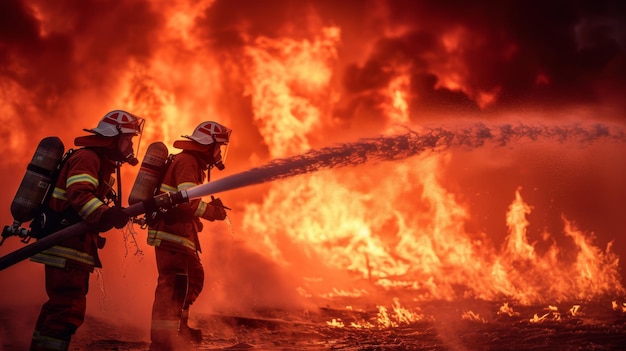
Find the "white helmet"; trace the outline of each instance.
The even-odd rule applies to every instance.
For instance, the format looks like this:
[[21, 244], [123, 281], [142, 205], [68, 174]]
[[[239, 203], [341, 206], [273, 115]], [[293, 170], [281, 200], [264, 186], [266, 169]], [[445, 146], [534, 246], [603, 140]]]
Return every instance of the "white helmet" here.
[[182, 136], [186, 138], [194, 141], [202, 145], [209, 145], [215, 142], [224, 144], [224, 145], [228, 144], [232, 130], [215, 122], [209, 121], [201, 123], [197, 126], [191, 136], [185, 135]]
[[136, 116], [126, 111], [120, 110], [114, 110], [107, 113], [94, 129], [83, 129], [86, 131], [107, 137], [112, 137], [121, 134], [129, 134], [140, 135], [145, 121], [144, 119]]

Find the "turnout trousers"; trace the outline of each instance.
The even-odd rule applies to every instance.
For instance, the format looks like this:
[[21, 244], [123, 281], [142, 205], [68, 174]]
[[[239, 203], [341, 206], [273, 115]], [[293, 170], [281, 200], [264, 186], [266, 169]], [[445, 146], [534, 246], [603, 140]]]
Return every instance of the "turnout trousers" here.
[[35, 351], [53, 350], [58, 351], [67, 351], [72, 336], [83, 323], [86, 309], [86, 297], [88, 290], [90, 271], [73, 267], [59, 268], [45, 265], [45, 285], [47, 294], [49, 298], [42, 306], [32, 338], [30, 350]]
[[158, 273], [158, 280], [152, 312], [151, 331], [151, 350], [176, 350], [181, 347], [182, 339], [178, 337], [178, 332], [181, 325], [181, 318], [184, 310], [188, 310], [189, 306], [196, 300], [203, 288], [204, 282], [204, 271], [197, 253], [179, 251], [157, 246], [155, 250]]

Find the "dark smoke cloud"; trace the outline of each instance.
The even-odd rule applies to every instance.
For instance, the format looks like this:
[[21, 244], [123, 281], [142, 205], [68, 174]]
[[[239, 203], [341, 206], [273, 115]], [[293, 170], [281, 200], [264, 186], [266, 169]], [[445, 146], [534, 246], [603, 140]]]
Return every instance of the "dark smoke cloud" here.
[[[369, 92], [386, 87], [391, 79], [398, 74], [397, 68], [409, 65], [410, 69], [413, 116], [450, 112], [473, 114], [490, 111], [505, 111], [522, 106], [535, 109], [539, 108], [597, 104], [621, 104], [626, 78], [626, 5], [619, 1], [525, 1], [479, 2], [454, 1], [438, 2], [405, 0], [383, 1], [294, 1], [285, 0], [268, 2], [246, 1], [217, 1], [208, 11], [206, 27], [208, 38], [219, 47], [235, 48], [245, 41], [238, 35], [244, 27], [247, 33], [275, 37], [285, 34], [307, 36], [308, 24], [314, 12], [318, 24], [339, 26], [342, 30], [343, 86], [347, 93], [337, 113], [348, 119], [353, 117], [358, 108], [375, 105]], [[482, 111], [475, 95], [437, 85], [443, 80], [436, 66], [448, 60], [449, 53], [442, 40], [443, 35], [456, 29], [462, 30], [455, 56], [457, 61], [464, 64], [464, 86], [471, 91], [497, 92], [497, 99]], [[357, 41], [366, 44], [373, 39], [373, 50], [363, 62], [346, 60]], [[404, 28], [400, 34], [384, 35], [386, 27]]]
[[[527, 108], [563, 107], [573, 104], [602, 104], [621, 111], [626, 79], [626, 5], [620, 1], [568, 1], [442, 2], [401, 0], [387, 1], [303, 1], [281, 0], [260, 2], [251, 0], [229, 1], [217, 0], [209, 7], [205, 16], [198, 18], [195, 29], [218, 54], [237, 53], [246, 40], [241, 35], [305, 38], [314, 36], [320, 25], [337, 25], [342, 31], [339, 74], [345, 93], [337, 105], [335, 114], [349, 121], [359, 114], [371, 114], [371, 120], [380, 120], [376, 90], [386, 86], [398, 72], [396, 67], [408, 65], [411, 82], [411, 105], [413, 118], [442, 113], [462, 113], [473, 114]], [[71, 103], [85, 88], [95, 89], [100, 96], [109, 96], [116, 85], [116, 76], [127, 69], [131, 62], [143, 62], [151, 57], [158, 42], [158, 33], [164, 26], [166, 14], [160, 13], [158, 5], [148, 1], [105, 2], [97, 1], [43, 1], [7, 0], [0, 3], [0, 78], [4, 89], [21, 88], [28, 95], [12, 102], [15, 110], [30, 114], [20, 122], [25, 127], [39, 129], [41, 120], [49, 116], [71, 122], [76, 116]], [[456, 60], [465, 64], [465, 87], [471, 91], [497, 92], [497, 99], [482, 111], [476, 96], [439, 85], [443, 78], [435, 65], [445, 62], [448, 53], [440, 36], [456, 28], [463, 28]], [[397, 35], [384, 34], [387, 27], [404, 28]], [[364, 48], [371, 45], [372, 50], [363, 59]]]
[[[584, 3], [567, 1], [541, 2], [536, 1], [524, 2], [422, 2], [390, 1], [390, 23], [416, 24], [414, 30], [398, 38], [382, 38], [368, 65], [384, 67], [391, 61], [398, 58], [412, 64], [414, 81], [412, 88], [415, 95], [425, 97], [417, 102], [420, 107], [444, 111], [451, 106], [475, 113], [476, 107], [461, 96], [453, 96], [447, 88], [435, 88], [436, 77], [429, 73], [432, 64], [422, 59], [425, 54], [436, 52], [441, 59], [446, 56], [437, 37], [458, 25], [468, 31], [463, 37], [461, 59], [467, 66], [467, 83], [470, 88], [488, 91], [499, 88], [499, 100], [490, 108], [501, 109], [527, 105], [542, 106], [561, 106], [576, 103], [603, 103], [600, 88], [609, 84], [622, 92], [625, 79], [623, 68], [626, 45], [623, 2]], [[361, 85], [358, 74], [350, 84], [357, 87]], [[360, 72], [360, 66], [352, 69]]]

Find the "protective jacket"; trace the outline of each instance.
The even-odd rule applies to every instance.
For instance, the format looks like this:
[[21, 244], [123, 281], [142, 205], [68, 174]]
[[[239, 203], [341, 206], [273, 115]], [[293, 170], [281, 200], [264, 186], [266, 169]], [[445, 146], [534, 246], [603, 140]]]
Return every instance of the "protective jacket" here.
[[[214, 210], [213, 206], [199, 199], [195, 199], [167, 211], [165, 215], [148, 229], [148, 244], [150, 245], [193, 254], [201, 251], [200, 243], [198, 237], [198, 232], [202, 230], [202, 225], [200, 217], [211, 221], [216, 220], [213, 216]], [[175, 192], [195, 186], [203, 183], [207, 176], [205, 172], [207, 169], [201, 160], [188, 151], [184, 151], [174, 156], [164, 176], [160, 189], [160, 193]]]
[[32, 257], [31, 261], [45, 263], [46, 291], [49, 299], [42, 307], [34, 331], [30, 351], [54, 350], [63, 351], [68, 349], [71, 337], [84, 320], [89, 280], [89, 276], [95, 267], [102, 267], [98, 255], [98, 249], [104, 245], [104, 238], [99, 236], [96, 226], [105, 211], [109, 208], [105, 203], [106, 196], [110, 194], [114, 179], [115, 163], [99, 155], [94, 149], [78, 149], [66, 162], [61, 170], [49, 204], [49, 209], [45, 211], [46, 223], [39, 228], [43, 235], [59, 230], [82, 220], [89, 224], [93, 225], [94, 229], [81, 235], [71, 238]]
[[115, 180], [112, 176], [116, 169], [114, 162], [102, 157], [94, 149], [84, 148], [75, 151], [73, 155], [68, 159], [61, 170], [54, 189], [46, 213], [46, 224], [42, 230], [52, 233], [70, 225], [83, 221], [94, 226], [94, 230], [77, 237], [71, 238], [59, 245], [51, 247], [32, 257], [30, 260], [61, 268], [65, 268], [67, 264], [80, 266], [84, 269], [91, 271], [96, 267], [102, 266], [98, 256], [98, 249], [104, 245], [104, 238], [100, 237], [95, 227], [104, 212], [110, 208], [105, 203], [106, 198], [111, 194]]

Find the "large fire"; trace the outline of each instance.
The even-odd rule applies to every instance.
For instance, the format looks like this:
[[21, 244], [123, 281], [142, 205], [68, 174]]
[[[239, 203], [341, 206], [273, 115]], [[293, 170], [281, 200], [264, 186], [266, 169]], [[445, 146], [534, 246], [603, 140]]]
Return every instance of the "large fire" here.
[[[577, 124], [624, 126], [618, 79], [610, 72], [623, 72], [623, 45], [623, 39], [597, 32], [618, 25], [570, 19], [580, 51], [605, 48], [595, 61], [582, 54], [577, 57], [603, 67], [590, 72], [577, 72], [587, 66], [541, 60], [549, 43], [539, 37], [533, 51], [532, 37], [524, 24], [502, 25], [502, 19], [490, 23], [481, 11], [469, 11], [466, 18], [447, 18], [439, 6], [410, 2], [370, 1], [351, 5], [328, 1], [289, 2], [221, 1], [136, 1], [88, 10], [36, 0], [12, 0], [0, 6], [0, 11], [15, 14], [15, 26], [0, 25], [1, 94], [3, 174], [2, 221], [10, 225], [9, 204], [37, 140], [54, 132], [70, 147], [83, 128], [92, 128], [104, 112], [123, 107], [149, 120], [140, 145], [140, 158], [153, 140], [170, 144], [203, 120], [215, 120], [234, 129], [226, 171], [211, 173], [214, 180], [281, 158], [368, 137], [397, 134], [442, 125], [451, 131], [475, 122]], [[379, 311], [378, 322], [328, 320], [330, 326], [363, 328], [388, 327], [425, 318], [420, 312], [406, 309], [399, 297], [415, 302], [472, 299], [501, 302], [500, 314], [516, 314], [509, 304], [544, 305], [572, 302], [570, 311], [550, 311], [536, 315], [535, 321], [578, 313], [576, 302], [609, 296], [618, 310], [624, 290], [620, 258], [624, 253], [622, 213], [626, 193], [623, 134], [619, 139], [526, 140], [501, 147], [490, 143], [421, 154], [402, 159], [329, 169], [217, 194], [232, 209], [227, 223], [206, 224], [202, 238], [208, 279], [202, 310], [284, 307], [348, 296], [375, 304]], [[105, 266], [98, 282], [102, 287], [102, 304], [119, 311], [130, 302], [145, 316], [143, 323], [147, 329], [155, 269], [142, 230], [134, 227], [134, 236], [111, 234], [103, 254]], [[21, 263], [0, 274], [0, 281], [15, 280], [15, 291], [29, 290], [27, 295], [2, 290], [0, 297], [6, 307], [24, 296], [39, 304], [41, 273], [31, 263]], [[131, 188], [137, 170], [127, 167], [122, 174], [125, 192]], [[484, 318], [468, 309], [460, 318], [482, 322]], [[521, 6], [497, 9], [497, 16], [526, 9]], [[0, 248], [3, 255], [23, 245], [13, 242]], [[117, 286], [136, 288], [132, 297], [126, 296]], [[529, 21], [549, 29], [550, 23]]]

